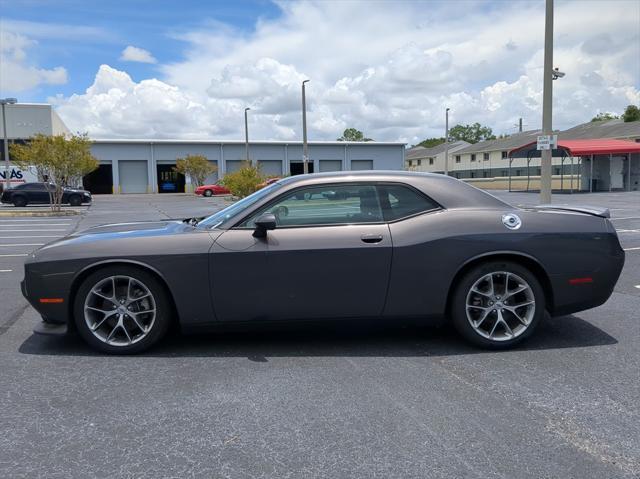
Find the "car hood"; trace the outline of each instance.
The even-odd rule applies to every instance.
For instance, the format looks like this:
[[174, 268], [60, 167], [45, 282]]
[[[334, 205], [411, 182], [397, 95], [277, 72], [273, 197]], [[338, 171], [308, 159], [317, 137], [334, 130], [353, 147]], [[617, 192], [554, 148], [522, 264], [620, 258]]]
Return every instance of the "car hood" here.
[[108, 224], [93, 227], [73, 233], [70, 235], [49, 243], [38, 250], [42, 251], [61, 246], [68, 246], [88, 243], [138, 238], [147, 238], [180, 234], [186, 231], [193, 231], [194, 227], [179, 220], [166, 220], [164, 221], [154, 221]]

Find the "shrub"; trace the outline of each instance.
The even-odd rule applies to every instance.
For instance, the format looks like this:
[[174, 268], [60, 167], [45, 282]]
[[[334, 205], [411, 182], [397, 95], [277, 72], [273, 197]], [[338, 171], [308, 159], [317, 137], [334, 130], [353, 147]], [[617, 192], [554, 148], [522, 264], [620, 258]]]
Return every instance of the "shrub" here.
[[259, 167], [244, 161], [240, 169], [234, 172], [225, 174], [221, 181], [221, 183], [229, 189], [234, 196], [243, 197], [247, 196], [257, 190], [260, 183], [264, 182], [264, 178], [260, 171]]

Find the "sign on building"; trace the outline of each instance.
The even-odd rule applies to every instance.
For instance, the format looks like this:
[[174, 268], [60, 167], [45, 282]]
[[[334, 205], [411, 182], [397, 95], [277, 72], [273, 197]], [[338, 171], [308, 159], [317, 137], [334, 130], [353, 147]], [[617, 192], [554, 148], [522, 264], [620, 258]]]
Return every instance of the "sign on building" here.
[[537, 150], [551, 150], [557, 148], [557, 139], [558, 139], [557, 135], [541, 135], [537, 137]]

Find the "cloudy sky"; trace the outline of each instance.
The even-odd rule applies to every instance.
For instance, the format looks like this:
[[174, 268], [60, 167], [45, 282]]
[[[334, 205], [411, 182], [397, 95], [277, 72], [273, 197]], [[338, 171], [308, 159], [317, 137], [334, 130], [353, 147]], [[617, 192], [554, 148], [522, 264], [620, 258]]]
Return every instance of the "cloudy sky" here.
[[[74, 1], [0, 0], [0, 96], [17, 96], [21, 102], [51, 102], [72, 131], [88, 132], [92, 137], [237, 139], [243, 136], [243, 109], [250, 106], [250, 133], [254, 139], [301, 139], [300, 82], [307, 79], [309, 139], [334, 139], [352, 125], [376, 140], [415, 142], [444, 133], [444, 108], [451, 107], [451, 124], [479, 122], [491, 126], [496, 133], [512, 133], [520, 116], [529, 129], [541, 126], [544, 1], [329, 1], [273, 2], [265, 0], [239, 1]], [[555, 16], [555, 64], [568, 75], [554, 84], [554, 128], [564, 128], [586, 121], [599, 112], [620, 112], [630, 103], [640, 104], [640, 0], [557, 1]]]

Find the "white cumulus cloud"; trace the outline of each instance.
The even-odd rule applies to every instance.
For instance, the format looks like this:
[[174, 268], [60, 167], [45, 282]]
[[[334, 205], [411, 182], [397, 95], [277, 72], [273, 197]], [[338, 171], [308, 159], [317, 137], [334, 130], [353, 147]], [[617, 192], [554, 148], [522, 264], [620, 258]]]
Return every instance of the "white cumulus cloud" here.
[[28, 58], [27, 51], [37, 45], [36, 41], [24, 35], [1, 29], [0, 34], [0, 91], [5, 94], [30, 90], [42, 84], [63, 84], [67, 82], [67, 71], [61, 65], [51, 69], [41, 68], [31, 63]]
[[[451, 124], [479, 122], [492, 127], [496, 133], [510, 133], [521, 116], [530, 129], [540, 127], [541, 118], [544, 12], [543, 4], [532, 2], [508, 2], [495, 9], [488, 3], [462, 1], [424, 4], [416, 2], [369, 2], [363, 12], [363, 2], [337, 1], [280, 2], [281, 16], [258, 21], [250, 33], [211, 21], [194, 30], [173, 35], [188, 46], [181, 61], [159, 65], [160, 78], [135, 82], [124, 72], [102, 65], [92, 86], [83, 93], [55, 99], [60, 113], [68, 125], [96, 136], [214, 138], [240, 138], [243, 133], [243, 109], [250, 106], [250, 136], [255, 139], [301, 139], [301, 81], [311, 79], [306, 88], [310, 139], [336, 139], [346, 127], [356, 127], [375, 140], [398, 140], [414, 143], [427, 137], [444, 135], [444, 108], [451, 108]], [[600, 111], [620, 112], [630, 103], [640, 103], [640, 35], [637, 24], [640, 8], [638, 2], [614, 1], [560, 2], [556, 7], [554, 64], [568, 75], [554, 83], [554, 127], [565, 128], [587, 120]]]
[[158, 63], [156, 59], [149, 51], [135, 46], [129, 45], [121, 52], [120, 60], [130, 62], [149, 63], [153, 64]]

